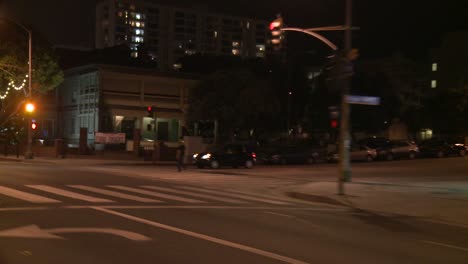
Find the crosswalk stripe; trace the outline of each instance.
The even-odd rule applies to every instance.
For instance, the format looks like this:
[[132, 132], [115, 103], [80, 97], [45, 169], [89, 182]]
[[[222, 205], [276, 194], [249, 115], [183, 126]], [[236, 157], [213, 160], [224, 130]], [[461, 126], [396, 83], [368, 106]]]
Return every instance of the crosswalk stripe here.
[[199, 188], [184, 186], [182, 186], [178, 188], [180, 188], [189, 190], [202, 192], [220, 195], [228, 196], [245, 199], [247, 200], [256, 201], [273, 204], [282, 205], [287, 205], [291, 203], [267, 199], [259, 198], [251, 196], [240, 194], [234, 194], [226, 192], [211, 190], [210, 190]]
[[97, 193], [106, 195], [120, 198], [130, 200], [147, 203], [152, 203], [161, 202], [163, 201], [148, 198], [140, 197], [132, 195], [122, 193], [103, 189], [82, 185], [67, 185], [70, 187], [78, 189]]
[[107, 203], [114, 202], [114, 201], [106, 199], [98, 198], [73, 192], [53, 187], [45, 185], [25, 185], [28, 187], [47, 192], [63, 196], [74, 199], [81, 200], [94, 203]]
[[140, 187], [156, 190], [163, 191], [180, 194], [188, 195], [196, 197], [205, 198], [213, 200], [225, 202], [230, 203], [235, 203], [239, 204], [239, 203], [243, 204], [248, 203], [245, 201], [228, 198], [224, 198], [217, 196], [215, 196], [204, 194], [195, 193], [187, 191], [177, 190], [168, 188], [152, 186], [142, 186]]
[[61, 201], [44, 197], [37, 195], [32, 194], [14, 189], [2, 186], [0, 186], [0, 193], [6, 196], [12, 197], [18, 199], [34, 203], [61, 203]]
[[199, 200], [181, 197], [167, 194], [158, 193], [141, 189], [128, 187], [115, 185], [108, 185], [108, 187], [117, 189], [122, 190], [133, 192], [150, 196], [158, 197], [166, 199], [174, 200], [183, 202], [194, 203], [206, 203], [204, 202]]

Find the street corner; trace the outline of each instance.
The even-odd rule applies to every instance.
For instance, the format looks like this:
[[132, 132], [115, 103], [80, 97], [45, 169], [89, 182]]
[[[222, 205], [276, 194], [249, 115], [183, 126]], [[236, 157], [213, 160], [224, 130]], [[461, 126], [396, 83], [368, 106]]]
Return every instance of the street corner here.
[[8, 162], [21, 162], [24, 160], [17, 158], [1, 157], [0, 158], [0, 163], [1, 161]]

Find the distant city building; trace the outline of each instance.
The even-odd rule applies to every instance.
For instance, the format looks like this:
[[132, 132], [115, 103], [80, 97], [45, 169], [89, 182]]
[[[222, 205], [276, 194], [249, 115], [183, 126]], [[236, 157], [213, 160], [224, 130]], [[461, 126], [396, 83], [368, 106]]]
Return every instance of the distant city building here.
[[198, 53], [210, 55], [232, 55], [244, 57], [264, 57], [269, 34], [268, 29], [268, 21], [211, 13], [202, 10], [173, 7], [156, 4], [148, 0], [100, 0], [96, 7], [96, 48], [102, 48], [125, 44], [132, 50], [131, 57], [149, 56], [151, 60], [157, 61], [160, 69], [178, 68], [177, 62], [181, 57]]
[[429, 87], [432, 88], [440, 88], [440, 90], [453, 89], [463, 89], [462, 87], [468, 83], [466, 76], [468, 76], [468, 52], [468, 31], [460, 31], [446, 34], [443, 39], [440, 48], [430, 50], [430, 59], [431, 81]]

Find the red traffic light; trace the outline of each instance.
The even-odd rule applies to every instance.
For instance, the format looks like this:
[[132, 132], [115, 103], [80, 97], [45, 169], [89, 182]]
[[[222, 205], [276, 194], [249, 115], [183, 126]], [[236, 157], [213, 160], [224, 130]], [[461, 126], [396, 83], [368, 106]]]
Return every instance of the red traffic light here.
[[32, 130], [36, 130], [38, 126], [36, 126], [38, 125], [34, 122], [31, 123], [31, 128]]
[[281, 26], [281, 22], [276, 20], [272, 22], [271, 21], [269, 28], [271, 29], [269, 30], [274, 30], [274, 29], [279, 27]]
[[338, 121], [336, 120], [331, 120], [330, 124], [332, 128], [337, 128], [338, 126]]
[[147, 109], [148, 112], [152, 112], [152, 106], [148, 106]]

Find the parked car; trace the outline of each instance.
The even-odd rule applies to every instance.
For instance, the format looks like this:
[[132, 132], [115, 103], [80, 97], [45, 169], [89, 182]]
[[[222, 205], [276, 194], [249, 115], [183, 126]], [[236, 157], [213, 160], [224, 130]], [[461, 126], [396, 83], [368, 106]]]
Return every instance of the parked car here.
[[455, 141], [451, 142], [441, 139], [430, 139], [420, 143], [420, 150], [422, 156], [434, 156], [440, 158], [453, 155], [457, 155], [463, 157], [465, 156], [468, 150], [468, 146], [460, 142]]
[[240, 167], [251, 168], [255, 165], [256, 161], [256, 153], [251, 151], [247, 145], [241, 144], [229, 144], [217, 150], [201, 153], [195, 153], [193, 156], [194, 164], [199, 168], [209, 167], [215, 169], [225, 166]]
[[[377, 150], [364, 145], [352, 145], [350, 151], [350, 160], [353, 161], [365, 161], [369, 162], [374, 161], [377, 157]], [[333, 152], [328, 154], [328, 161], [331, 162], [338, 162], [339, 160], [339, 156], [338, 152]]]
[[390, 141], [390, 147], [388, 150], [387, 156], [387, 160], [398, 159], [403, 158], [414, 159], [418, 156], [420, 151], [418, 146], [415, 142], [411, 141], [404, 140], [400, 140], [398, 141]]
[[300, 146], [295, 146], [292, 145], [288, 146], [278, 146], [269, 150], [266, 154], [262, 155], [262, 159], [265, 163], [276, 164], [312, 164], [318, 162], [323, 155], [320, 154], [326, 150], [318, 147]]
[[389, 139], [382, 137], [372, 137], [370, 138], [364, 139], [360, 141], [359, 140], [359, 145], [364, 145], [372, 149], [375, 149], [377, 153], [376, 159], [381, 160], [393, 160], [394, 158], [394, 154], [393, 156], [392, 149], [393, 145]]

